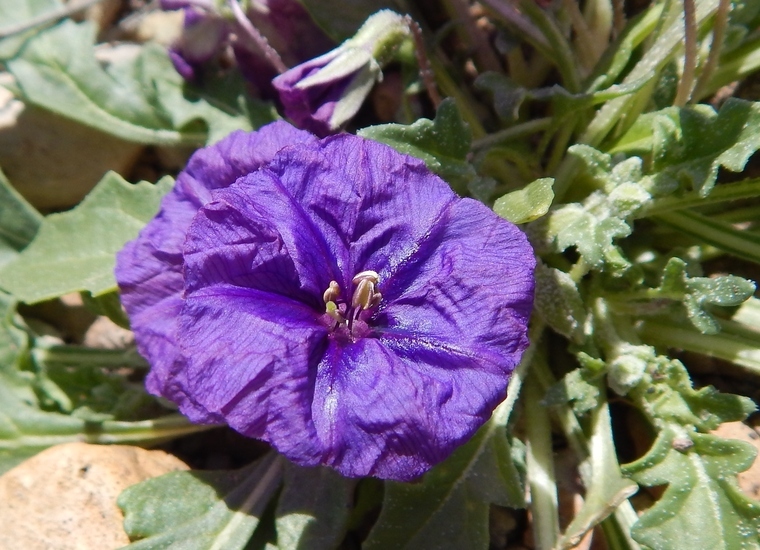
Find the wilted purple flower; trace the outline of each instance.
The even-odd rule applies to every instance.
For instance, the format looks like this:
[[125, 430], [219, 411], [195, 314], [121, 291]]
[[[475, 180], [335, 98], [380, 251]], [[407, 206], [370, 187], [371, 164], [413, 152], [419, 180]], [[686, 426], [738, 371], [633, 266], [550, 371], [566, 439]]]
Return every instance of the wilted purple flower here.
[[[183, 32], [179, 39], [169, 50], [169, 54], [178, 72], [187, 80], [197, 79], [202, 68], [228, 50], [233, 54], [244, 77], [261, 89], [271, 88], [270, 81], [277, 74], [265, 54], [257, 45], [250, 42], [249, 37], [238, 21], [229, 14], [225, 18], [214, 3], [197, 0], [161, 0], [161, 7], [165, 10], [184, 10], [185, 18]], [[245, 13], [239, 12], [240, 17], [248, 19], [287, 66], [296, 64], [328, 49], [333, 44], [313, 21], [308, 13], [297, 0], [259, 0], [251, 3]], [[231, 40], [231, 34], [235, 34], [237, 38]]]
[[275, 78], [272, 83], [277, 91], [286, 113], [297, 125], [323, 136], [337, 131], [357, 113], [375, 83], [382, 79], [382, 66], [390, 61], [395, 51], [411, 34], [405, 18], [389, 10], [382, 10], [369, 18], [353, 38], [327, 53], [296, 66]]
[[319, 140], [280, 121], [252, 133], [239, 132], [195, 154], [154, 220], [118, 256], [116, 274], [140, 349], [153, 365], [146, 384], [151, 392], [173, 399], [193, 422], [225, 422], [244, 435], [264, 439], [299, 465], [330, 465], [345, 475], [410, 480], [445, 458], [481, 426], [504, 396], [509, 376], [527, 345], [526, 327], [532, 303], [534, 256], [522, 232], [476, 201], [459, 198], [420, 161], [378, 143], [347, 134]]

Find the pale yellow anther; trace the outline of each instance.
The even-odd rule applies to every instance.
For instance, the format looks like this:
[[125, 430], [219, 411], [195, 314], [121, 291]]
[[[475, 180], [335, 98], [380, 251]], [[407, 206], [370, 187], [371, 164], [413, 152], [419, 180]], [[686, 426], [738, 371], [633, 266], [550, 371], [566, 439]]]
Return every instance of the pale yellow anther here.
[[347, 322], [340, 312], [335, 302], [331, 301], [326, 301], [326, 313], [337, 322], [342, 324]]
[[359, 282], [352, 298], [352, 307], [356, 308], [367, 309], [371, 306], [372, 300], [375, 293], [374, 288], [374, 283], [368, 279], [361, 279]]
[[379, 281], [379, 275], [374, 271], [370, 270], [366, 270], [359, 273], [354, 276], [352, 280], [353, 284], [357, 284], [358, 285], [361, 281], [366, 280], [370, 281], [373, 285], [377, 285]]
[[340, 287], [338, 283], [334, 280], [330, 282], [328, 289], [326, 289], [323, 295], [323, 299], [324, 303], [333, 302], [340, 297]]

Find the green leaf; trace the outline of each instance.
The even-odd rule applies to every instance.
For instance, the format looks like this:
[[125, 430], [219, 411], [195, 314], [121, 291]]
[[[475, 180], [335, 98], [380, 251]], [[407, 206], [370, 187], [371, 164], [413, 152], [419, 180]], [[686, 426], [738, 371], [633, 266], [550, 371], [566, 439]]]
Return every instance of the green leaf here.
[[757, 453], [750, 444], [735, 440], [725, 440], [712, 435], [696, 433], [680, 433], [675, 430], [663, 430], [649, 453], [637, 461], [623, 467], [624, 473], [646, 487], [667, 484], [667, 490], [656, 503], [642, 515], [631, 531], [634, 539], [654, 550], [672, 550], [706, 548], [718, 550], [760, 549], [760, 503], [747, 497], [736, 485], [735, 475], [750, 467]]
[[708, 195], [713, 187], [720, 167], [736, 172], [741, 172], [752, 154], [760, 148], [760, 104], [730, 97], [721, 107], [718, 113], [706, 105], [696, 105], [680, 109], [675, 122], [666, 115], [654, 118], [654, 167], [656, 183], [661, 186], [685, 184], [703, 196]]
[[560, 540], [558, 547], [565, 548], [577, 546], [585, 533], [613, 513], [618, 506], [638, 490], [638, 485], [623, 477], [618, 462], [614, 443], [609, 409], [606, 400], [600, 400], [599, 405], [592, 413], [592, 432], [589, 440], [590, 456], [588, 462], [591, 470], [590, 485], [586, 487], [583, 506], [573, 519]]
[[33, 376], [30, 372], [21, 372], [21, 362], [28, 352], [30, 344], [29, 334], [16, 313], [17, 304], [12, 296], [0, 291], [0, 386], [4, 385], [7, 390], [12, 392], [19, 398], [32, 403], [36, 401], [36, 397], [30, 386]]
[[276, 515], [277, 546], [282, 550], [331, 550], [338, 547], [345, 535], [351, 511], [356, 480], [347, 479], [329, 468], [305, 468], [294, 465], [288, 462], [285, 466], [283, 489], [278, 500]]
[[720, 330], [720, 324], [709, 312], [706, 308], [711, 305], [727, 307], [739, 305], [754, 294], [755, 286], [752, 282], [737, 276], [730, 275], [713, 278], [699, 277], [688, 277], [686, 270], [688, 264], [679, 258], [670, 258], [664, 269], [660, 286], [651, 295], [682, 302], [693, 325], [702, 332], [706, 334], [714, 334]]
[[494, 210], [496, 214], [516, 224], [520, 224], [534, 221], [547, 213], [554, 198], [552, 187], [554, 179], [550, 178], [539, 178], [522, 189], [506, 194], [495, 201]]
[[77, 24], [66, 20], [62, 24], [40, 33], [23, 48], [19, 56], [8, 63], [8, 69], [15, 77], [24, 101], [38, 106], [102, 131], [133, 142], [170, 145], [183, 143], [202, 144], [219, 138], [234, 129], [251, 130], [250, 120], [235, 106], [218, 106], [198, 97], [186, 98], [183, 78], [175, 71], [164, 49], [156, 44], [145, 45], [135, 58], [113, 64], [105, 69], [96, 60], [94, 52], [95, 27], [88, 23]]
[[127, 241], [136, 237], [139, 231], [158, 211], [160, 200], [171, 188], [172, 180], [167, 176], [154, 185], [146, 182], [131, 185], [115, 173], [109, 173], [102, 179], [88, 196], [74, 209], [65, 213], [53, 214], [45, 218], [35, 239], [17, 258], [0, 269], [0, 286], [15, 295], [19, 300], [32, 303], [60, 296], [70, 292], [87, 291], [96, 296], [112, 291], [116, 285], [113, 274], [115, 255]]
[[426, 474], [419, 483], [403, 483], [387, 482], [383, 507], [377, 522], [363, 545], [364, 550], [385, 549], [469, 549], [487, 548], [489, 539], [488, 530], [489, 507], [491, 503], [513, 507], [523, 507], [523, 491], [519, 476], [512, 460], [505, 424], [508, 412], [504, 402], [496, 410], [491, 420], [467, 443], [455, 451], [451, 457]]
[[565, 205], [553, 211], [547, 216], [539, 220], [540, 228], [545, 232], [544, 239], [555, 242], [556, 252], [561, 252], [574, 245], [587, 263], [596, 269], [600, 269], [606, 264], [615, 269], [624, 269], [628, 264], [613, 243], [614, 239], [628, 236], [631, 231], [630, 226], [618, 217], [610, 216], [605, 212], [598, 216], [593, 213], [594, 207], [604, 201], [601, 194], [591, 194], [585, 205], [574, 203]]
[[756, 408], [751, 399], [737, 395], [720, 393], [712, 386], [707, 386], [694, 390], [688, 371], [680, 361], [656, 355], [654, 349], [650, 348], [647, 371], [641, 383], [632, 391], [632, 395], [654, 423], [662, 428], [671, 425], [678, 425], [690, 430], [695, 429], [705, 432], [716, 429], [723, 422], [742, 420]]
[[416, 157], [424, 161], [428, 168], [450, 183], [454, 188], [461, 192], [467, 190], [477, 178], [474, 167], [466, 160], [472, 140], [472, 132], [462, 117], [453, 98], [447, 98], [440, 104], [434, 120], [422, 118], [411, 125], [390, 124], [371, 126], [360, 130], [356, 133], [363, 137], [387, 144], [402, 153]]
[[20, 251], [29, 244], [36, 234], [43, 217], [12, 187], [2, 172], [0, 170], [0, 267], [15, 258]]
[[113, 421], [94, 422], [68, 415], [43, 411], [23, 400], [0, 379], [0, 473], [4, 472], [31, 456], [53, 445], [75, 441], [92, 443], [109, 444], [123, 443], [142, 444], [157, 442], [208, 429], [208, 426], [193, 425], [182, 415], [171, 415], [156, 419], [133, 422]]
[[553, 330], [577, 343], [581, 343], [585, 339], [583, 328], [587, 313], [577, 285], [568, 273], [547, 266], [539, 260], [535, 273], [536, 284], [535, 301], [536, 311], [547, 323]]
[[[16, 25], [27, 23], [37, 17], [58, 10], [63, 4], [58, 0], [15, 0], [11, 2], [0, 2], [0, 32]], [[7, 60], [14, 56], [27, 39], [39, 32], [38, 28], [33, 28], [21, 33], [15, 33], [0, 40], [0, 60]]]
[[600, 398], [599, 384], [594, 383], [599, 376], [594, 374], [587, 369], [579, 368], [571, 371], [555, 384], [549, 387], [542, 401], [545, 406], [558, 406], [570, 403], [574, 413], [578, 416], [584, 415], [596, 407]]
[[281, 482], [284, 459], [271, 452], [245, 468], [234, 471], [188, 471], [174, 472], [133, 485], [122, 492], [117, 501], [125, 516], [124, 527], [131, 540], [139, 541], [125, 547], [131, 550], [173, 548], [207, 550], [213, 548], [232, 550], [245, 548], [258, 525], [262, 514]]

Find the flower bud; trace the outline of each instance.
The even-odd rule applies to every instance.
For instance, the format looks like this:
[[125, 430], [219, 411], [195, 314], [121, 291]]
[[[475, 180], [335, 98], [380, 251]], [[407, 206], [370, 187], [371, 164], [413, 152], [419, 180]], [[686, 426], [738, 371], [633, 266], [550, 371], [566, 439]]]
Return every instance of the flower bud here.
[[328, 53], [296, 66], [274, 79], [272, 83], [279, 94], [287, 115], [299, 125], [322, 136], [336, 131], [356, 114], [375, 83], [382, 79], [382, 67], [392, 60], [399, 47], [410, 38], [409, 25], [404, 17], [389, 10], [382, 10], [371, 16], [359, 30], [355, 36]]

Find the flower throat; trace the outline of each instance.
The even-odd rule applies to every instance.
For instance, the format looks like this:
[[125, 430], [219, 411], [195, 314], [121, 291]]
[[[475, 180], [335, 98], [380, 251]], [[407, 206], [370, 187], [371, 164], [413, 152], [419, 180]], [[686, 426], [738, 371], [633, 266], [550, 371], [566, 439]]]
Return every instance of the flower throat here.
[[379, 276], [375, 271], [367, 270], [359, 273], [353, 277], [352, 282], [355, 287], [350, 303], [341, 298], [341, 289], [339, 284], [333, 280], [323, 294], [323, 299], [326, 305], [326, 313], [335, 323], [332, 330], [337, 330], [344, 326], [350, 336], [359, 336], [355, 333], [361, 312], [376, 306], [380, 303], [382, 296], [377, 290]]

